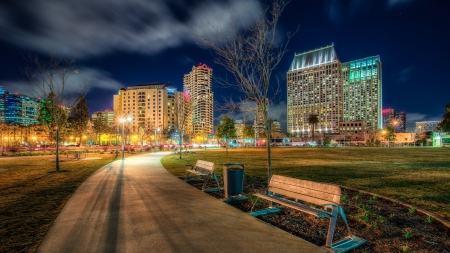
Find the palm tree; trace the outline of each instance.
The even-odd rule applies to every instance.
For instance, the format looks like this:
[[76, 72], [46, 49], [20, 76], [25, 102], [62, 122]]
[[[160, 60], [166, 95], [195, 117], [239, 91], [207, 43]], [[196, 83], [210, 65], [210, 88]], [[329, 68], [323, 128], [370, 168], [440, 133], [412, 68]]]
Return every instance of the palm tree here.
[[317, 114], [310, 114], [308, 120], [309, 125], [312, 126], [312, 139], [314, 143], [314, 139], [315, 125], [319, 122], [319, 118]]

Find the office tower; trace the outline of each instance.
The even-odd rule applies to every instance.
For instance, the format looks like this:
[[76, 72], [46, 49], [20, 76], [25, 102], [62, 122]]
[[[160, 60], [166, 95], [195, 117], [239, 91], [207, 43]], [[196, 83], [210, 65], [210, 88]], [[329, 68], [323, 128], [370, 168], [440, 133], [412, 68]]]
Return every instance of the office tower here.
[[319, 133], [338, 133], [340, 124], [348, 132], [347, 125], [351, 126], [352, 122], [357, 122], [366, 128], [378, 129], [382, 127], [381, 108], [382, 97], [381, 66], [379, 56], [369, 57], [357, 60], [341, 63], [336, 53], [333, 45], [302, 53], [296, 54], [287, 75], [287, 131], [295, 136], [309, 135], [312, 130], [308, 122], [309, 115], [313, 114], [318, 115], [319, 121], [314, 130]]
[[395, 109], [387, 108], [382, 110], [382, 128], [391, 127], [392, 127], [392, 122], [395, 120], [396, 116], [396, 111]]
[[395, 132], [401, 133], [402, 132], [406, 132], [406, 113], [402, 112], [401, 113], [397, 113], [395, 109], [388, 108], [382, 110], [382, 114], [383, 128], [390, 127], [395, 129]]
[[211, 83], [212, 75], [212, 69], [205, 64], [201, 64], [194, 66], [189, 74], [184, 75], [184, 79], [183, 81], [184, 87], [188, 93], [190, 98], [191, 115], [190, 120], [192, 127], [192, 131], [193, 137], [213, 134], [213, 95]]
[[12, 94], [8, 92], [7, 88], [0, 87], [0, 123], [11, 125], [27, 126], [39, 124], [39, 118], [41, 103], [39, 99], [16, 93]]
[[397, 114], [396, 113], [396, 118], [394, 124], [393, 122], [393, 127], [395, 127], [395, 132], [398, 133], [402, 133], [406, 132], [406, 113], [402, 112], [401, 112]]
[[329, 133], [338, 131], [338, 122], [342, 120], [342, 89], [341, 64], [336, 53], [333, 45], [294, 55], [294, 59], [287, 74], [287, 131], [295, 136], [305, 135], [310, 133], [311, 129], [308, 121], [309, 115], [316, 114], [319, 118], [319, 122], [315, 127], [315, 131]]
[[175, 124], [175, 114], [174, 110], [175, 106], [175, 94], [176, 90], [171, 83], [167, 83], [167, 84], [155, 82], [156, 83], [150, 83], [131, 86], [120, 89], [117, 95], [114, 95], [114, 112], [117, 117], [125, 117], [129, 116], [133, 119], [130, 125], [130, 130], [134, 133], [138, 132], [139, 125], [143, 125], [148, 128], [153, 129], [160, 128], [161, 130], [173, 128]]
[[344, 63], [342, 63], [343, 101], [343, 122], [359, 121], [363, 120], [368, 128], [380, 129], [382, 128], [381, 107], [381, 100], [382, 96], [381, 91], [381, 63], [378, 55]]

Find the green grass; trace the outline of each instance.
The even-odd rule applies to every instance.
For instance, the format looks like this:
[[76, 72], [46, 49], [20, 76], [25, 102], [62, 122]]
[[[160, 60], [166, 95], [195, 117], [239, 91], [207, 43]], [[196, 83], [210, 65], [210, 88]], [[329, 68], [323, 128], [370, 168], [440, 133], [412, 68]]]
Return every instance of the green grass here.
[[[450, 160], [450, 149], [442, 148], [272, 148], [273, 173], [296, 178], [336, 184], [352, 187], [391, 197], [437, 213], [446, 219], [450, 219]], [[245, 174], [252, 176], [266, 176], [266, 149], [230, 149], [227, 157], [224, 150], [216, 150], [198, 151], [194, 154], [183, 155], [183, 159], [179, 160], [177, 155], [166, 156], [161, 162], [168, 171], [177, 176], [185, 176], [185, 164], [194, 164], [199, 159], [214, 162], [217, 174], [222, 174], [222, 165], [226, 163], [241, 163], [245, 165]]]
[[55, 161], [49, 156], [40, 157], [0, 158], [0, 169], [9, 169], [0, 173], [0, 252], [35, 252], [49, 228], [67, 201], [82, 182], [94, 172], [103, 166], [111, 162], [115, 155], [109, 154], [89, 154], [88, 157], [98, 157], [102, 159], [94, 160], [64, 161], [60, 163], [61, 173], [55, 173]]

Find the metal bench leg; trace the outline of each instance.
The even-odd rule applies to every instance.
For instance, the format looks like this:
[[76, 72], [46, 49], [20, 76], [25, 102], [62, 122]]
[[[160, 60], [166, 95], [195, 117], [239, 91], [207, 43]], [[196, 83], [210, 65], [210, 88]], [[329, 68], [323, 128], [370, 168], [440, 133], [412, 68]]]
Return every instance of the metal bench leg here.
[[213, 177], [216, 182], [218, 186], [219, 189], [220, 187], [220, 185], [217, 177], [215, 173], [213, 173]]
[[333, 205], [331, 206], [332, 210], [332, 215], [330, 218], [329, 227], [327, 235], [326, 243], [326, 247], [332, 247], [332, 242], [334, 235], [335, 226], [337, 221], [338, 215], [338, 206]]
[[207, 185], [210, 179], [211, 175], [212, 174], [208, 174], [204, 179], [205, 182], [204, 183], [202, 190], [205, 191]]

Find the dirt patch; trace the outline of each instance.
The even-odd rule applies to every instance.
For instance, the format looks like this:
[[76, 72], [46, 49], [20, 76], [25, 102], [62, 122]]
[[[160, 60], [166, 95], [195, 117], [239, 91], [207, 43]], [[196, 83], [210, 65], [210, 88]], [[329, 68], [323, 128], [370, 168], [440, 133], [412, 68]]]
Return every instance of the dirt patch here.
[[[419, 212], [415, 209], [371, 194], [348, 189], [342, 189], [341, 204], [347, 217], [352, 233], [357, 236], [366, 239], [366, 243], [349, 252], [450, 252], [450, 229], [442, 223], [427, 215]], [[278, 213], [258, 216], [258, 218], [301, 238], [322, 247], [325, 243], [329, 220], [319, 218], [288, 208], [277, 206], [282, 210]], [[249, 200], [230, 202], [229, 204], [244, 212], [249, 212], [255, 200], [253, 193], [265, 193], [266, 187], [262, 178], [254, 177], [247, 177], [244, 183], [244, 195], [249, 196]], [[334, 242], [346, 236], [346, 228], [344, 222], [340, 216], [337, 223]], [[254, 210], [266, 208], [269, 203], [265, 201], [258, 201]], [[207, 193], [219, 199], [224, 199], [224, 192]], [[191, 183], [194, 187], [201, 189], [203, 183]], [[218, 187], [212, 183], [210, 187]]]

